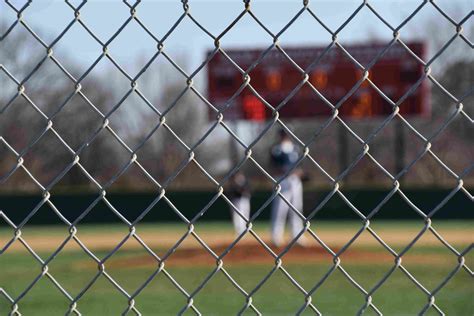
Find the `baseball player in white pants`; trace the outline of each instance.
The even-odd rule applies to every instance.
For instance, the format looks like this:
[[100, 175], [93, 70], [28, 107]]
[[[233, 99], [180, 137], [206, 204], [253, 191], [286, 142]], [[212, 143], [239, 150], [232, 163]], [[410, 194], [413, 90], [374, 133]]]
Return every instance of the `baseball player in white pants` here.
[[[286, 220], [288, 218], [293, 239], [303, 230], [303, 221], [290, 207], [281, 197], [277, 196], [272, 204], [271, 225], [272, 229], [271, 231], [272, 241], [276, 246], [281, 245], [283, 238]], [[281, 182], [281, 193], [294, 208], [301, 212], [302, 212], [303, 198], [302, 182], [299, 176], [295, 174], [291, 174], [286, 179]]]
[[[247, 221], [249, 219], [250, 211], [250, 197], [248, 196], [241, 196], [243, 197], [235, 198], [231, 199], [232, 204], [238, 209], [242, 216], [244, 216]], [[236, 235], [240, 235], [241, 233], [245, 231], [247, 222], [233, 209], [231, 211], [232, 215], [232, 219]]]
[[[273, 244], [277, 246], [282, 244], [287, 216], [289, 220], [292, 236], [294, 239], [303, 229], [303, 221], [295, 211], [291, 209], [287, 202], [283, 200], [279, 195], [274, 200], [272, 205], [271, 220], [271, 236]], [[280, 177], [283, 176], [292, 168], [298, 159], [298, 152], [296, 147], [285, 132], [281, 129], [280, 134], [280, 141], [272, 147], [271, 154], [272, 163]], [[293, 170], [281, 183], [281, 193], [290, 204], [301, 213], [303, 212], [303, 188], [300, 176], [301, 170]], [[301, 236], [297, 243], [303, 246], [304, 242]]]
[[249, 219], [250, 213], [250, 192], [249, 188], [248, 181], [244, 174], [240, 172], [238, 172], [230, 179], [229, 196], [232, 203], [242, 216], [237, 213], [233, 207], [230, 207], [230, 210], [235, 231], [236, 235], [240, 235], [241, 233], [245, 231], [247, 222], [245, 221]]

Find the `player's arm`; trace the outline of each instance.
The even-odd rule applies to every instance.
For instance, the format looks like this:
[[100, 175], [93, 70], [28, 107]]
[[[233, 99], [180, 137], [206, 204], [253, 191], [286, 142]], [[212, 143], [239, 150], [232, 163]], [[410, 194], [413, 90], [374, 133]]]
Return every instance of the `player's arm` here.
[[[297, 166], [293, 171], [293, 173], [301, 179], [301, 181], [305, 182], [309, 180], [309, 176], [301, 166]], [[300, 152], [295, 152], [294, 163], [295, 163], [299, 160]]]

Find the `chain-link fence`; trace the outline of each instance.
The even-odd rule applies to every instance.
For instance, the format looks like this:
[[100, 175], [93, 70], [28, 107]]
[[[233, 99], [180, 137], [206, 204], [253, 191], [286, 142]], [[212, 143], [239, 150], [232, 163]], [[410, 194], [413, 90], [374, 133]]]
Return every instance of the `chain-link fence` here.
[[[473, 245], [454, 246], [433, 225], [434, 216], [457, 194], [465, 196], [471, 213], [473, 197], [462, 181], [473, 172], [473, 157], [465, 154], [472, 149], [472, 134], [467, 136], [467, 148], [456, 143], [449, 149], [456, 158], [468, 161], [463, 167], [454, 169], [432, 149], [432, 145], [451, 124], [461, 121], [472, 131], [473, 119], [464, 101], [473, 95], [472, 80], [464, 83], [469, 88], [460, 96], [454, 94], [434, 76], [432, 66], [455, 40], [461, 40], [468, 55], [472, 53], [473, 44], [463, 32], [464, 25], [472, 22], [474, 12], [464, 12], [461, 20], [454, 19], [434, 1], [422, 1], [399, 25], [393, 25], [368, 1], [363, 1], [337, 29], [330, 28], [308, 0], [303, 1], [299, 11], [277, 32], [272, 32], [252, 9], [252, 1], [244, 1], [239, 14], [219, 33], [211, 33], [193, 13], [193, 2], [184, 0], [173, 5], [182, 7], [181, 15], [163, 36], [158, 36], [140, 17], [141, 2], [122, 1], [130, 14], [108, 39], [99, 38], [94, 28], [82, 19], [81, 12], [89, 4], [85, 1], [65, 1], [69, 9], [69, 22], [52, 41], [45, 41], [25, 17], [32, 1], [19, 2], [6, 0], [4, 9], [16, 15], [16, 19], [3, 30], [0, 39], [0, 57], [16, 57], [17, 65], [10, 66], [8, 60], [0, 60], [4, 92], [0, 112], [3, 117], [0, 139], [1, 148], [1, 186], [17, 186], [27, 182], [43, 196], [20, 222], [14, 223], [0, 204], [1, 229], [9, 235], [0, 252], [0, 261], [16, 245], [21, 244], [39, 265], [36, 276], [18, 292], [4, 286], [0, 276], [0, 304], [6, 304], [10, 315], [21, 315], [23, 301], [41, 280], [46, 280], [61, 292], [68, 304], [67, 313], [81, 314], [81, 300], [100, 278], [105, 278], [127, 301], [122, 314], [141, 314], [141, 307], [135, 301], [158, 275], [164, 275], [186, 300], [179, 312], [202, 313], [194, 298], [219, 274], [233, 285], [245, 302], [238, 312], [262, 313], [254, 298], [269, 279], [280, 271], [299, 293], [299, 308], [296, 313], [311, 312], [321, 314], [317, 300], [311, 299], [337, 270], [363, 296], [364, 301], [359, 307], [359, 313], [370, 312], [382, 314], [374, 294], [399, 271], [426, 297], [426, 303], [419, 311], [420, 315], [431, 311], [444, 315], [443, 307], [437, 304], [437, 295], [457, 274], [472, 281], [473, 273], [466, 260]], [[423, 67], [423, 74], [400, 99], [391, 99], [371, 78], [371, 69], [394, 44], [400, 46]], [[368, 64], [361, 64], [338, 39], [339, 35], [362, 10], [368, 10], [394, 35]], [[301, 80], [291, 93], [278, 104], [269, 104], [252, 85], [252, 72], [272, 50], [278, 50], [301, 76]], [[430, 209], [422, 209], [405, 194], [401, 180], [418, 161], [430, 156], [437, 167], [447, 173], [452, 185], [448, 195]], [[333, 49], [340, 49], [362, 75], [344, 97], [332, 103], [309, 81], [309, 73]], [[311, 16], [332, 38], [321, 56], [305, 68], [298, 65], [278, 41], [303, 14]], [[450, 26], [450, 38], [428, 60], [424, 60], [411, 51], [403, 36], [404, 27], [425, 7], [433, 8]], [[403, 263], [404, 256], [426, 235], [434, 236], [456, 262], [435, 286], [427, 287]], [[408, 243], [396, 250], [372, 226], [373, 219], [393, 196], [400, 196], [424, 225]], [[369, 287], [356, 280], [346, 268], [342, 257], [361, 236], [368, 233], [392, 260], [390, 267], [376, 283]], [[129, 231], [106, 255], [100, 255], [80, 239], [80, 223], [99, 203], [104, 203]], [[391, 106], [391, 112], [362, 136], [339, 114], [340, 109], [362, 84], [370, 86]], [[226, 52], [222, 40], [244, 17], [253, 20], [270, 38], [270, 44], [250, 67], [243, 69]], [[242, 75], [241, 88], [220, 108], [209, 101], [203, 88], [196, 84], [196, 76], [204, 70], [212, 58], [219, 54], [234, 66]], [[108, 263], [129, 240], [134, 240], [155, 260], [156, 268], [134, 291], [130, 291], [108, 271]], [[195, 227], [217, 200], [223, 201], [246, 222], [244, 231], [218, 251], [200, 236]], [[358, 220], [359, 226], [350, 239], [338, 248], [328, 245], [312, 221], [329, 200], [335, 196], [343, 200]], [[253, 226], [267, 207], [280, 197], [303, 223], [301, 231], [284, 247], [274, 248]], [[285, 256], [294, 249], [301, 236], [306, 236], [332, 258], [332, 263], [322, 277], [310, 286], [302, 286], [286, 267]], [[389, 189], [385, 197], [369, 210], [359, 209], [343, 192], [341, 185], [348, 175], [359, 168], [362, 160], [370, 162], [388, 185]], [[249, 164], [271, 185], [272, 194], [247, 218], [227, 195], [226, 185], [234, 174]], [[176, 215], [186, 232], [160, 255], [148, 245], [137, 227], [157, 203], [165, 203]], [[396, 121], [423, 145], [395, 172], [390, 172], [371, 151], [372, 143]], [[226, 264], [226, 259], [243, 238], [250, 237], [273, 259], [272, 268], [251, 286], [240, 284]], [[441, 92], [446, 107], [451, 106], [432, 129], [422, 132], [399, 112], [403, 104], [426, 81]], [[107, 193], [131, 168], [141, 173], [156, 194], [152, 202], [132, 221], [121, 213], [120, 206], [109, 200]], [[316, 129], [309, 124], [303, 128], [308, 135], [303, 141], [292, 125], [288, 125], [278, 114], [302, 87], [309, 87], [316, 97], [324, 101], [331, 114]], [[182, 21], [188, 21], [205, 34], [213, 48], [196, 69], [188, 72], [180, 65], [182, 61], [167, 52], [167, 42]], [[215, 262], [213, 268], [196, 287], [186, 289], [167, 266], [168, 260], [191, 237]], [[242, 139], [226, 119], [226, 112], [243, 89], [250, 89], [271, 113], [271, 118], [265, 121], [250, 141]], [[192, 217], [187, 216], [169, 199], [167, 190], [182, 173], [191, 167], [203, 177], [214, 192], [211, 200]], [[304, 164], [305, 168], [321, 173], [331, 189], [311, 210], [298, 209], [282, 191], [282, 183]], [[156, 47], [154, 54], [135, 74], [118, 62], [109, 47], [130, 23], [136, 23]], [[355, 142], [356, 152], [343, 170], [329, 172], [318, 161], [318, 155], [311, 147], [327, 129], [339, 125]], [[266, 163], [253, 154], [255, 147], [278, 127], [282, 129], [301, 150], [296, 162], [277, 178]], [[38, 252], [32, 242], [21, 233], [38, 211], [45, 206], [52, 210], [69, 232], [53, 252], [45, 256]], [[97, 266], [97, 272], [76, 292], [70, 291], [66, 280], [58, 280], [50, 264], [71, 244], [76, 244]], [[99, 47], [98, 56], [84, 71], [72, 70], [55, 54], [55, 48], [75, 26], [85, 31]], [[169, 66], [181, 75], [181, 86], [165, 96], [166, 104], [159, 106], [143, 92], [141, 83], [151, 65], [160, 56]], [[87, 183], [98, 193], [95, 199], [73, 220], [53, 202], [54, 188], [66, 178]], [[224, 130], [238, 148], [243, 153], [222, 176], [216, 176], [208, 169], [221, 160], [197, 155], [201, 147], [216, 129]], [[149, 114], [138, 119], [137, 130], [141, 130], [142, 120], [154, 125], [143, 137], [134, 138], [119, 124], [112, 122], [115, 113], [132, 98], [145, 105]], [[116, 99], [101, 92], [102, 87], [114, 82], [86, 83], [103, 59], [110, 61], [129, 85], [128, 91]], [[10, 50], [12, 44], [7, 42], [19, 28], [32, 37], [42, 55], [40, 60], [31, 65], [29, 59], [33, 53], [28, 50]], [[149, 154], [143, 162], [141, 152], [158, 132], [167, 134], [159, 143], [161, 163]], [[173, 125], [174, 111], [186, 97], [193, 99], [184, 105], [195, 109], [184, 116], [185, 126]], [[203, 133], [192, 131], [193, 121], [210, 111], [212, 120]], [[34, 160], [44, 156], [55, 157], [44, 170], [38, 170]], [[82, 116], [67, 107], [72, 102], [81, 102], [89, 115]], [[17, 124], [27, 124], [17, 131], [24, 140], [12, 145], [12, 131]], [[42, 105], [45, 95], [52, 95], [59, 105], [48, 109]], [[47, 63], [60, 73], [47, 77], [41, 72]], [[55, 89], [57, 75], [68, 79], [62, 90]], [[121, 156], [109, 146], [114, 141], [126, 154]], [[167, 173], [154, 170], [157, 164], [168, 164]], [[107, 181], [96, 179], [99, 172], [107, 172]], [[121, 164], [115, 168], [109, 167], [118, 156]], [[12, 264], [2, 267], [2, 274], [13, 268]], [[30, 84], [38, 74], [41, 85]], [[52, 139], [43, 149], [40, 145], [48, 137]], [[9, 85], [17, 89], [10, 96], [7, 92]], [[425, 269], [430, 269], [430, 261], [421, 262]], [[133, 189], [136, 183], [133, 179], [126, 185]], [[52, 174], [47, 170], [59, 167], [59, 172]], [[402, 235], [405, 227], [401, 223], [397, 228]], [[33, 110], [36, 124], [27, 114]], [[114, 102], [109, 107], [102, 106], [102, 102]], [[54, 123], [62, 115], [66, 115], [61, 123]], [[101, 229], [106, 233], [108, 228], [105, 224]], [[332, 135], [331, 143], [339, 142]], [[189, 50], [190, 43], [182, 43]]]

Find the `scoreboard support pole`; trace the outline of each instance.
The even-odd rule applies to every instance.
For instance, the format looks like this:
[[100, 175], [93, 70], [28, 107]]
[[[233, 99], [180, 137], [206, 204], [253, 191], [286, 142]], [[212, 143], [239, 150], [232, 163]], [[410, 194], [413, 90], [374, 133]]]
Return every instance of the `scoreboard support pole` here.
[[[239, 161], [239, 156], [240, 158], [239, 151], [239, 145], [237, 141], [233, 137], [229, 135], [229, 159], [233, 168]], [[231, 126], [233, 129], [235, 134], [240, 137], [239, 132], [239, 125], [238, 127], [239, 122], [237, 121], [233, 121], [232, 123], [231, 121]]]
[[[244, 143], [248, 144], [252, 142], [259, 134], [263, 130], [264, 126], [263, 122], [248, 120], [236, 120], [226, 123], [231, 127], [234, 132]], [[231, 136], [229, 136], [229, 159], [233, 166], [237, 165], [244, 155], [244, 148], [240, 145], [238, 141]]]

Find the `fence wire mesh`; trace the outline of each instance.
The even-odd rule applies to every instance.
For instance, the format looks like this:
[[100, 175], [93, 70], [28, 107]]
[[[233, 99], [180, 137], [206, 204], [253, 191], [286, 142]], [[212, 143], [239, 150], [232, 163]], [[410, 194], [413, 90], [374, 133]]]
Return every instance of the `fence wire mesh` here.
[[[43, 58], [23, 77], [16, 77], [6, 64], [0, 63], [0, 70], [17, 88], [17, 93], [5, 104], [1, 104], [0, 115], [7, 113], [17, 99], [21, 98], [43, 118], [42, 130], [19, 152], [0, 134], [0, 141], [15, 158], [16, 164], [0, 177], [3, 184], [22, 169], [42, 192], [42, 199], [20, 223], [16, 224], [1, 210], [0, 216], [7, 224], [12, 235], [8, 242], [1, 248], [0, 255], [6, 254], [12, 245], [20, 243], [39, 264], [37, 275], [17, 296], [0, 287], [0, 293], [9, 304], [9, 315], [21, 315], [22, 302], [40, 280], [46, 279], [60, 291], [69, 304], [66, 314], [81, 315], [81, 299], [100, 277], [104, 277], [129, 303], [123, 307], [123, 314], [141, 314], [136, 298], [161, 273], [176, 287], [186, 301], [179, 313], [190, 311], [201, 315], [200, 307], [194, 299], [218, 273], [223, 275], [246, 300], [239, 313], [251, 312], [262, 314], [253, 298], [274, 273], [281, 272], [301, 294], [299, 313], [310, 311], [322, 314], [312, 297], [335, 271], [339, 271], [365, 299], [358, 312], [362, 314], [368, 310], [382, 316], [374, 295], [396, 271], [402, 272], [426, 297], [426, 303], [419, 313], [424, 314], [432, 310], [443, 316], [443, 309], [437, 305], [436, 296], [461, 269], [472, 278], [473, 272], [464, 259], [473, 248], [472, 244], [464, 249], [458, 249], [449, 243], [432, 225], [433, 216], [457, 193], [461, 192], [472, 202], [474, 198], [464, 185], [463, 178], [473, 170], [473, 162], [462, 172], [454, 172], [432, 149], [431, 143], [456, 119], [460, 118], [473, 124], [473, 119], [464, 108], [463, 101], [473, 93], [473, 88], [460, 98], [456, 97], [432, 75], [432, 65], [448, 48], [455, 39], [461, 39], [469, 50], [474, 45], [463, 33], [463, 25], [472, 18], [473, 12], [467, 12], [459, 22], [452, 18], [434, 1], [423, 1], [400, 25], [393, 25], [368, 1], [363, 1], [337, 29], [331, 29], [311, 6], [309, 0], [302, 1], [300, 10], [277, 33], [271, 32], [252, 10], [252, 0], [243, 1], [241, 11], [220, 34], [212, 34], [193, 14], [193, 1], [183, 0], [175, 5], [182, 6], [182, 13], [164, 36], [159, 37], [141, 20], [139, 12], [141, 1], [122, 1], [129, 11], [129, 16], [107, 41], [100, 38], [81, 16], [81, 11], [88, 5], [87, 1], [64, 1], [70, 8], [71, 20], [55, 39], [47, 43], [23, 16], [32, 3], [27, 0], [21, 7], [15, 2], [5, 0], [6, 8], [16, 14], [16, 19], [0, 37], [0, 50], [6, 49], [3, 44], [15, 28], [24, 28], [44, 49]], [[303, 13], [309, 13], [333, 38], [324, 51], [325, 55], [335, 47], [339, 48], [363, 75], [338, 103], [330, 102], [309, 80], [310, 71], [321, 61], [316, 59], [308, 68], [303, 68], [296, 63], [279, 43], [279, 39]], [[457, 183], [444, 199], [432, 209], [422, 210], [404, 192], [399, 179], [410, 171], [413, 165], [425, 156], [431, 156]], [[395, 43], [400, 45], [425, 68], [423, 76], [399, 100], [392, 100], [370, 77], [371, 69]], [[301, 81], [280, 104], [270, 104], [252, 87], [251, 72], [273, 48], [281, 52], [301, 75]], [[393, 37], [371, 62], [364, 65], [354, 58], [338, 39], [338, 35], [363, 10], [369, 10], [393, 33]], [[425, 136], [400, 113], [400, 106], [426, 80], [439, 88], [456, 106], [438, 127]], [[437, 286], [428, 288], [403, 265], [404, 256], [425, 234], [432, 234], [450, 252], [457, 262]], [[402, 34], [403, 27], [425, 6], [432, 6], [452, 27], [451, 38], [428, 60], [423, 60], [411, 51], [404, 41]], [[368, 233], [393, 257], [393, 265], [373, 287], [364, 287], [344, 267], [344, 261], [341, 257], [356, 241], [362, 233]], [[393, 195], [399, 195], [424, 222], [423, 227], [411, 241], [397, 252], [375, 230], [370, 222]], [[390, 173], [371, 153], [370, 147], [378, 133], [397, 119], [425, 145], [398, 174]], [[362, 84], [369, 84], [392, 107], [392, 111], [368, 137], [360, 137], [339, 114], [339, 109]], [[341, 190], [340, 184], [362, 159], [369, 159], [391, 182], [391, 191], [371, 210], [359, 210]], [[310, 141], [303, 142], [280, 117], [280, 111], [303, 86], [307, 86], [330, 108], [332, 113], [321, 127], [313, 131]], [[131, 166], [139, 168], [154, 185], [157, 195], [153, 202], [133, 221], [128, 220], [107, 197], [107, 191]], [[271, 196], [248, 220], [226, 195], [225, 184], [244, 164], [249, 162], [258, 168], [273, 185]], [[99, 202], [103, 202], [128, 229], [129, 233], [102, 258], [81, 241], [79, 223]], [[304, 161], [308, 162], [322, 173], [331, 184], [332, 188], [316, 207], [307, 214], [293, 206], [281, 192], [281, 182]], [[333, 123], [338, 123], [359, 142], [359, 152], [353, 161], [336, 176], [331, 176], [318, 162], [310, 147], [311, 143]], [[219, 197], [223, 199], [247, 223], [244, 231], [222, 251], [217, 252], [195, 231], [195, 225]], [[304, 223], [304, 228], [289, 244], [277, 251], [253, 229], [253, 223], [270, 203], [277, 197], [282, 198]], [[334, 250], [319, 236], [311, 221], [332, 196], [339, 196], [360, 220], [360, 228], [344, 246]], [[244, 236], [252, 236], [274, 260], [273, 268], [252, 288], [241, 286], [226, 266], [226, 257]], [[332, 258], [332, 264], [321, 279], [310, 287], [303, 287], [285, 267], [285, 256], [303, 234], [311, 236]], [[167, 189], [185, 168], [192, 163], [212, 182], [215, 191], [213, 198], [193, 218], [187, 218], [167, 196]], [[242, 75], [241, 87], [222, 108], [215, 107], [194, 84], [195, 76], [204, 69], [215, 54], [222, 54]], [[242, 69], [226, 52], [220, 40], [245, 16], [250, 17], [270, 36], [272, 42], [248, 69]], [[136, 226], [160, 200], [170, 206], [180, 219], [187, 231], [160, 257], [141, 237]], [[296, 164], [280, 178], [275, 178], [253, 155], [252, 148], [275, 126], [282, 127], [303, 150]], [[187, 238], [193, 238], [216, 261], [212, 271], [194, 288], [184, 288], [167, 268], [167, 260]], [[156, 261], [156, 270], [133, 291], [129, 291], [108, 272], [107, 265], [110, 259], [132, 238]], [[130, 88], [108, 112], [101, 111], [88, 96], [81, 84], [103, 59], [108, 59], [128, 80]], [[204, 61], [192, 72], [186, 72], [172, 56], [167, 53], [166, 45], [174, 30], [186, 19], [207, 35], [213, 49]], [[167, 116], [184, 94], [190, 92], [198, 97], [215, 116], [215, 120], [198, 140], [192, 143], [186, 142], [168, 125]], [[174, 100], [163, 109], [159, 109], [142, 91], [138, 81], [155, 59], [161, 55], [184, 77], [185, 87]], [[217, 127], [222, 127], [246, 152], [224, 177], [216, 179], [196, 157], [195, 151]], [[273, 114], [251, 142], [246, 142], [237, 135], [226, 120], [226, 110], [244, 88], [249, 89]], [[108, 48], [128, 24], [134, 22], [154, 40], [156, 52], [137, 74], [132, 74], [118, 63]], [[73, 222], [52, 201], [52, 189], [75, 166], [100, 192], [96, 199]], [[110, 134], [128, 153], [128, 160], [105, 184], [101, 184], [81, 163], [81, 153], [104, 132]], [[54, 113], [45, 113], [29, 94], [28, 81], [48, 59], [74, 84], [74, 91], [62, 96], [64, 100]], [[131, 95], [138, 96], [158, 117], [156, 124], [147, 137], [131, 147], [108, 120]], [[141, 162], [139, 151], [159, 129], [168, 131], [172, 136], [170, 141], [178, 143], [186, 150], [186, 156], [164, 181], [156, 179]], [[101, 124], [78, 148], [73, 148], [52, 123], [73, 97], [80, 97], [101, 119]], [[68, 228], [69, 233], [58, 247], [47, 257], [40, 256], [21, 232], [42, 205], [47, 205]], [[64, 283], [56, 279], [50, 266], [66, 245], [76, 243], [97, 265], [97, 272], [78, 293], [72, 293]], [[81, 76], [74, 76], [55, 54], [55, 48], [73, 26], [81, 26], [102, 49], [98, 57]], [[59, 141], [58, 146], [68, 151], [69, 159], [63, 170], [47, 183], [36, 178], [25, 164], [27, 153], [47, 134], [52, 134]], [[462, 155], [463, 148], [455, 148], [456, 154]]]

